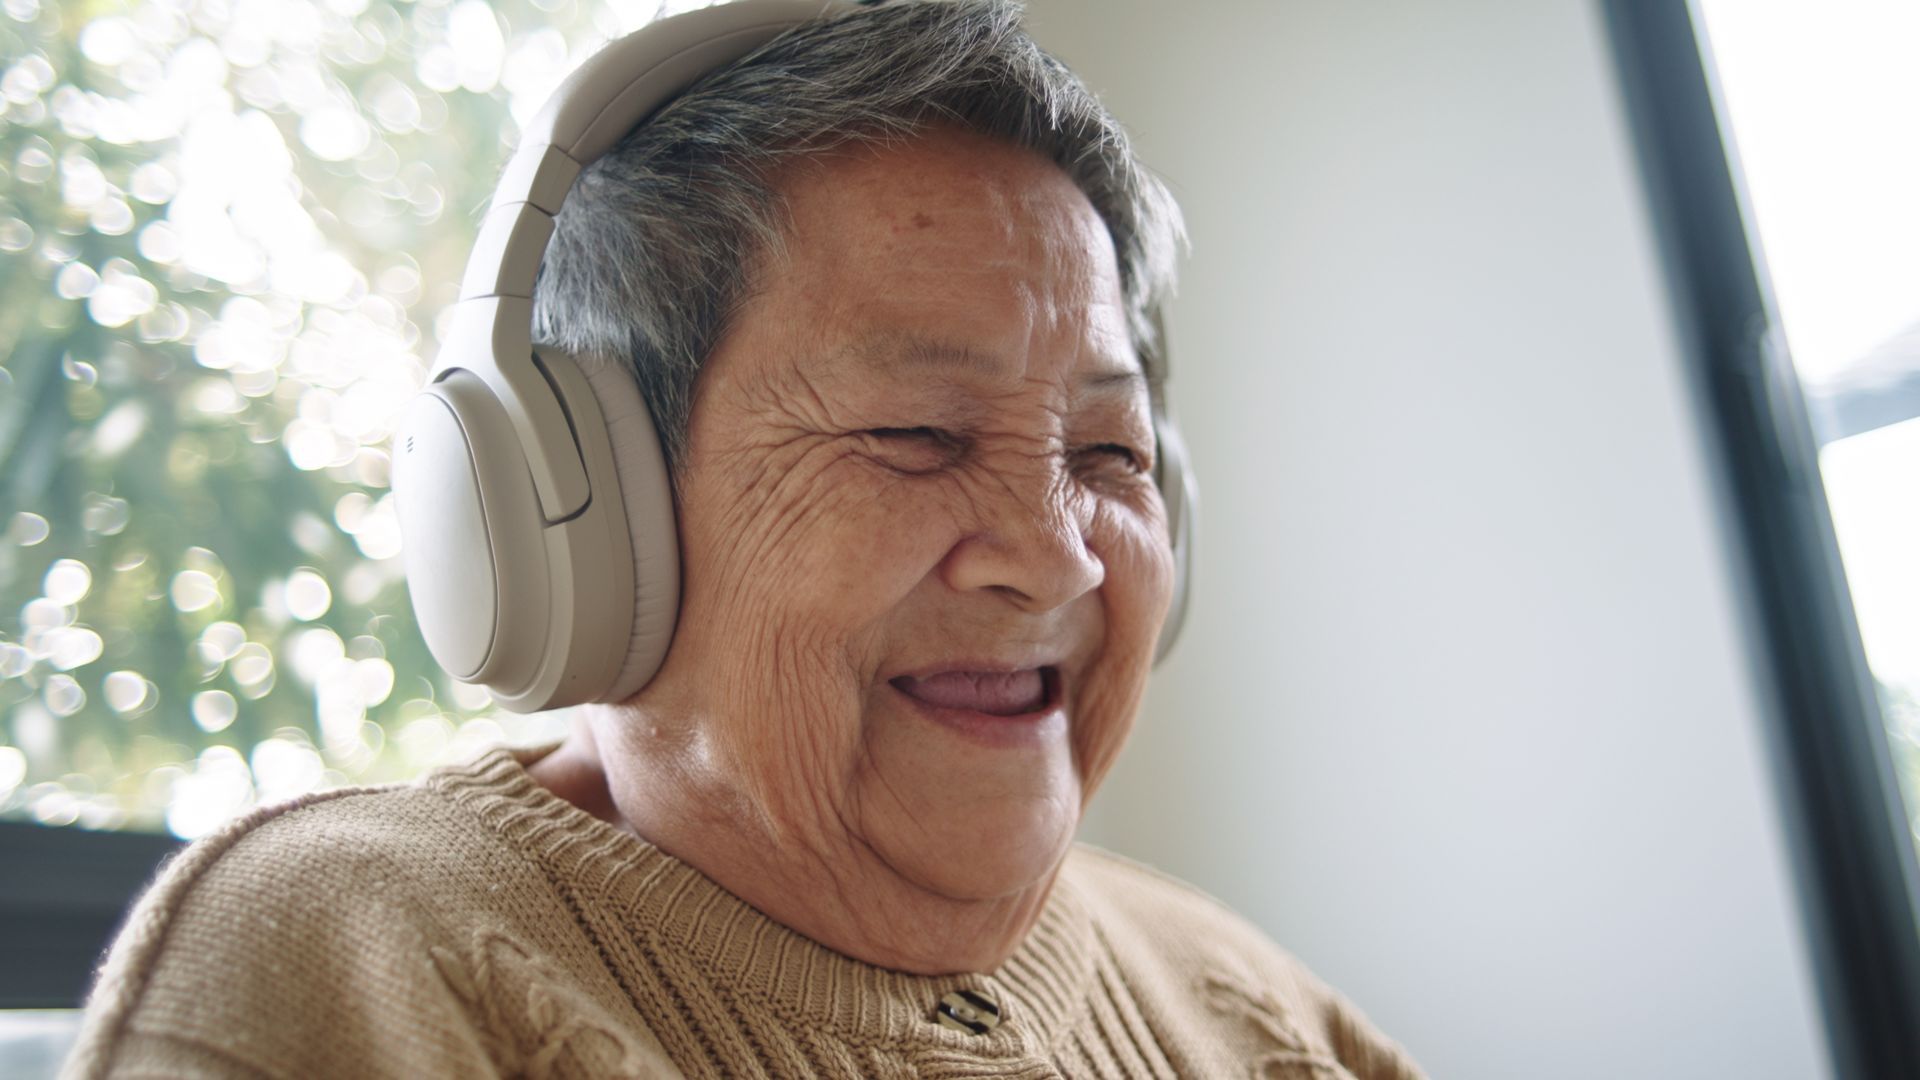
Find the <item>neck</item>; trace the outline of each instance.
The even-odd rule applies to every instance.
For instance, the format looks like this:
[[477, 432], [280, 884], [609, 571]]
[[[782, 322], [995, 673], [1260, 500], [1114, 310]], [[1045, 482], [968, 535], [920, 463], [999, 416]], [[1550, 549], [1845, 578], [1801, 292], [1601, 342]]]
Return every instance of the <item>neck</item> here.
[[703, 777], [690, 748], [661, 745], [647, 734], [661, 730], [626, 707], [583, 707], [563, 745], [526, 769], [537, 783], [586, 812], [634, 834], [688, 864], [771, 919], [839, 953], [879, 967], [925, 975], [995, 971], [1012, 954], [1037, 919], [1054, 875], [1009, 895], [984, 899], [949, 896], [900, 874], [850, 831], [836, 836], [777, 836], [741, 793]]

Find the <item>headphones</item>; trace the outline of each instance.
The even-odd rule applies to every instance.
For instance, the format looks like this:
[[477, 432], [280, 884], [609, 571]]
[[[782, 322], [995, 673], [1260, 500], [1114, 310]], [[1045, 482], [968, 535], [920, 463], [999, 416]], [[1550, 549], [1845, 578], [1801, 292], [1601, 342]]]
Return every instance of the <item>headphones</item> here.
[[[732, 63], [796, 25], [852, 6], [818, 0], [739, 0], [657, 21], [605, 47], [572, 72], [525, 130], [483, 220], [428, 384], [403, 412], [394, 435], [392, 480], [403, 537], [405, 574], [420, 630], [435, 660], [455, 679], [485, 686], [501, 706], [519, 712], [628, 699], [650, 680], [667, 654], [678, 613], [680, 570], [671, 481], [654, 425], [633, 378], [618, 364], [531, 345], [532, 300], [536, 278], [560, 208], [580, 171], [699, 77]], [[1156, 404], [1157, 484], [1164, 498], [1177, 567], [1173, 601], [1156, 648], [1156, 662], [1167, 654], [1184, 618], [1190, 573], [1195, 485], [1177, 429]]]

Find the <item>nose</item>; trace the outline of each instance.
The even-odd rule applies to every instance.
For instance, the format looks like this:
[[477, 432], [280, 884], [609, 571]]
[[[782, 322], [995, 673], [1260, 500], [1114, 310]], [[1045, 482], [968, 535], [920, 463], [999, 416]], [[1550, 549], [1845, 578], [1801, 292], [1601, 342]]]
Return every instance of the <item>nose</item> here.
[[1103, 584], [1105, 563], [1089, 548], [1086, 539], [1093, 513], [1092, 500], [1061, 475], [1003, 480], [974, 531], [960, 539], [943, 561], [941, 571], [948, 585], [958, 591], [986, 590], [1004, 595], [1022, 609], [1036, 613], [1055, 610]]

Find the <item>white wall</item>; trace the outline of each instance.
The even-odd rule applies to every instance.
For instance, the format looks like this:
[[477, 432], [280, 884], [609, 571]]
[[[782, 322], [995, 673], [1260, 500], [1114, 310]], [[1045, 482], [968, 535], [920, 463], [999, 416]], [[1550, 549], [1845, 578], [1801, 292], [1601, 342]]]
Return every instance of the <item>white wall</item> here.
[[1755, 702], [1696, 421], [1685, 389], [1597, 12], [1571, 0], [1031, 1], [1030, 27], [1102, 92], [1185, 204], [1195, 244], [1173, 321], [1177, 403], [1202, 481], [1200, 576], [1186, 639], [1156, 679], [1141, 729], [1095, 808], [1087, 837], [1172, 870], [1225, 898], [1357, 1000], [1439, 1078], [1818, 1077], [1827, 1072]]

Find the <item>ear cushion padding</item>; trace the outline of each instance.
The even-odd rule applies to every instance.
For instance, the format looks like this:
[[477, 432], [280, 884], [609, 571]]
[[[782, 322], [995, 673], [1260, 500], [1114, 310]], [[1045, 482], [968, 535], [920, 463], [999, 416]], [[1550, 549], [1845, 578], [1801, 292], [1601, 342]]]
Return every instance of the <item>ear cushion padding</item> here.
[[[654, 424], [632, 374], [619, 362], [597, 355], [578, 357], [577, 363], [597, 398], [606, 424], [615, 466], [617, 487], [625, 511], [635, 561], [633, 623], [629, 652], [602, 701], [620, 703], [635, 695], [657, 672], [670, 646], [677, 618], [680, 589], [680, 562], [671, 481]], [[597, 498], [600, 478], [594, 477]]]
[[1197, 497], [1197, 485], [1187, 457], [1186, 447], [1177, 427], [1169, 417], [1158, 413], [1154, 419], [1159, 446], [1159, 459], [1156, 480], [1161, 492], [1174, 556], [1175, 574], [1171, 602], [1156, 646], [1155, 665], [1166, 659], [1179, 635], [1189, 606], [1194, 544], [1193, 536]]

